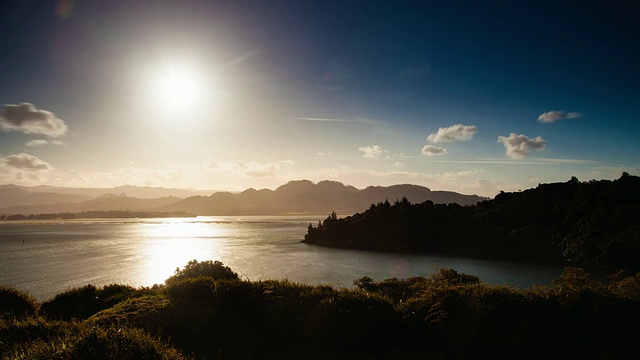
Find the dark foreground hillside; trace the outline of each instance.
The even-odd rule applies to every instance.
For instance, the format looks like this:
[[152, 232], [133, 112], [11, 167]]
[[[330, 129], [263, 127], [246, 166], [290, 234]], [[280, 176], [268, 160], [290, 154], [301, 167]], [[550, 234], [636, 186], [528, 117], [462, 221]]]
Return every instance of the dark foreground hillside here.
[[453, 204], [435, 204], [429, 201], [412, 205], [405, 199], [371, 205], [366, 212], [339, 219], [333, 214], [316, 226], [310, 225], [304, 241], [309, 244], [380, 251], [394, 251], [504, 259], [508, 260], [549, 262], [579, 267], [640, 270], [640, 177], [625, 174], [617, 180], [579, 182], [575, 177], [565, 183], [541, 184], [536, 188], [514, 193], [501, 193], [493, 199], [469, 206]]
[[314, 286], [278, 281], [243, 282], [233, 271], [218, 262], [193, 262], [166, 281], [166, 285], [137, 289], [120, 285], [112, 285], [101, 288], [91, 286], [70, 290], [40, 305], [18, 290], [0, 288], [0, 356], [4, 359], [200, 359], [420, 359], [528, 358], [599, 359], [636, 358], [640, 355], [638, 320], [640, 316], [640, 274], [617, 274], [606, 281], [593, 282], [582, 269], [568, 268], [553, 286], [525, 290], [484, 284], [476, 277], [445, 268], [433, 276], [375, 282], [366, 277], [356, 281], [357, 289], [338, 289], [326, 286]]

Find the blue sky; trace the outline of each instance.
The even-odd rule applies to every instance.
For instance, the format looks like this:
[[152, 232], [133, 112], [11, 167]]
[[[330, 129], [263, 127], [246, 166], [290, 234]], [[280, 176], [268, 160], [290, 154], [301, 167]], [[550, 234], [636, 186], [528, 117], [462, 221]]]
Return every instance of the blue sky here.
[[274, 187], [294, 179], [334, 180], [360, 187], [412, 183], [440, 189], [491, 196], [499, 192], [531, 188], [541, 182], [618, 178], [623, 171], [640, 174], [639, 82], [640, 78], [639, 12], [632, 2], [587, 1], [576, 4], [560, 1], [420, 1], [229, 1], [10, 1], [0, 4], [0, 40], [4, 49], [0, 64], [0, 182], [25, 185], [94, 186], [134, 185], [237, 190]]

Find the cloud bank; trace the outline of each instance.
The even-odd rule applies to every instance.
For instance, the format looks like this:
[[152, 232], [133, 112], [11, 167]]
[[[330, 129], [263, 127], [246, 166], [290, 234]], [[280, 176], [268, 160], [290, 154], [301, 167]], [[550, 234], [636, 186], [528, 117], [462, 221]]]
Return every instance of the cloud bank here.
[[260, 178], [275, 177], [282, 169], [295, 163], [291, 160], [282, 160], [274, 162], [261, 163], [253, 161], [246, 162], [240, 161], [217, 162], [210, 159], [209, 161], [205, 162], [204, 166], [207, 170], [219, 172], [227, 172], [238, 173], [245, 176], [255, 178]]
[[427, 145], [423, 147], [421, 151], [422, 155], [431, 156], [445, 155], [447, 152], [446, 148], [439, 147], [432, 145]]
[[543, 113], [538, 117], [537, 121], [544, 123], [551, 123], [563, 119], [572, 119], [577, 118], [582, 116], [582, 114], [578, 112], [570, 112], [566, 113], [560, 110], [561, 111], [548, 111]]
[[527, 157], [531, 152], [536, 151], [544, 150], [546, 146], [546, 141], [542, 137], [530, 138], [522, 134], [518, 135], [511, 133], [508, 137], [502, 136], [498, 136], [498, 142], [503, 144], [505, 147], [507, 156], [513, 159], [521, 159]]
[[471, 140], [477, 131], [477, 127], [474, 125], [467, 125], [457, 124], [449, 127], [443, 128], [439, 128], [437, 132], [428, 136], [426, 140], [430, 143], [450, 142], [457, 141], [464, 141]]
[[17, 105], [7, 104], [0, 114], [0, 129], [4, 131], [18, 131], [27, 134], [40, 134], [52, 137], [57, 137], [63, 135], [67, 132], [68, 128], [64, 121], [58, 118], [51, 112], [44, 110], [38, 110], [33, 104], [27, 103], [22, 103]]

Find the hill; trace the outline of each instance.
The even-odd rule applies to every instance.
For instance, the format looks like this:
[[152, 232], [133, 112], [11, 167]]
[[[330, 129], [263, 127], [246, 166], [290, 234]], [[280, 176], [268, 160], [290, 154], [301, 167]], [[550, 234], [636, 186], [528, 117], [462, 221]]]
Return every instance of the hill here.
[[366, 276], [355, 281], [356, 289], [293, 283], [285, 280], [243, 281], [239, 275], [219, 261], [198, 262], [194, 260], [165, 281], [164, 285], [136, 289], [130, 286], [113, 284], [103, 287], [90, 285], [68, 290], [41, 304], [20, 290], [0, 286], [0, 359], [385, 359], [537, 359], [541, 358], [584, 359], [631, 359], [640, 357], [638, 318], [640, 314], [640, 274], [620, 274], [607, 281], [594, 281], [583, 269], [569, 268], [549, 287], [522, 289], [484, 284], [478, 277], [444, 268], [432, 275], [376, 282]]
[[43, 192], [33, 191], [24, 187], [20, 187], [12, 185], [0, 185], [0, 207], [5, 208], [19, 206], [47, 205], [59, 203], [75, 203], [85, 201], [93, 198], [90, 196], [78, 193], [71, 193], [67, 194], [63, 193], [42, 191]]
[[95, 198], [80, 202], [71, 202], [42, 205], [29, 205], [15, 206], [2, 209], [0, 213], [5, 214], [24, 214], [22, 215], [37, 214], [66, 213], [78, 213], [86, 211], [122, 211], [126, 210], [137, 211], [148, 211], [172, 203], [182, 200], [179, 198], [171, 197], [167, 197], [152, 199], [141, 199], [122, 195], [106, 194]]
[[164, 206], [191, 196], [213, 194], [216, 191], [149, 187], [141, 187], [126, 185], [113, 188], [87, 188], [59, 187], [43, 185], [31, 187], [19, 186], [11, 185], [0, 185], [0, 214], [8, 215], [19, 214], [26, 215], [33, 214], [94, 211], [123, 210], [146, 210]]

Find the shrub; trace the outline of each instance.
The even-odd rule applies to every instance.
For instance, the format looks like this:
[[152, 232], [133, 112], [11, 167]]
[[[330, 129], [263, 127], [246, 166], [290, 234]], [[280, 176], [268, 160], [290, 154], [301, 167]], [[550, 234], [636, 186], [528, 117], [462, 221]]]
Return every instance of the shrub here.
[[77, 330], [77, 323], [58, 321], [52, 321], [39, 317], [31, 317], [24, 319], [8, 319], [4, 321], [0, 321], [0, 358], [5, 359], [28, 358], [30, 357], [19, 356], [29, 349], [33, 347], [36, 342], [40, 342], [47, 344], [62, 343], [64, 339], [69, 338], [74, 330]]
[[170, 347], [159, 340], [138, 329], [122, 328], [119, 329], [113, 328], [102, 329], [98, 328], [92, 328], [82, 332], [78, 340], [64, 358], [75, 359], [116, 360], [123, 360], [152, 359], [163, 360], [184, 359], [176, 349]]
[[89, 285], [82, 287], [73, 289], [57, 295], [52, 299], [42, 304], [41, 310], [49, 317], [63, 319], [85, 319], [100, 311], [111, 307], [118, 303], [131, 297], [144, 295], [145, 291], [139, 291], [129, 286], [112, 284], [99, 289], [93, 285]]
[[425, 292], [432, 291], [439, 288], [454, 286], [464, 286], [482, 283], [476, 276], [459, 273], [452, 269], [440, 269], [438, 272], [428, 277], [418, 276], [420, 277], [412, 277], [405, 279], [399, 279], [395, 278], [383, 280], [379, 282], [375, 282], [369, 277], [364, 277], [354, 281], [355, 286], [365, 291], [376, 293], [387, 296], [396, 303], [404, 302]]
[[372, 344], [394, 344], [400, 325], [401, 317], [397, 314], [388, 298], [379, 295], [357, 290], [339, 290], [319, 301], [314, 309], [310, 309], [301, 314], [304, 322], [303, 327], [308, 340], [313, 344], [328, 349], [360, 351], [364, 353], [380, 351], [379, 347], [371, 347]]
[[108, 309], [103, 310], [95, 314], [85, 321], [88, 324], [95, 326], [119, 326], [124, 325], [141, 328], [153, 334], [157, 333], [160, 328], [173, 326], [176, 321], [183, 320], [167, 315], [176, 311], [171, 306], [169, 300], [163, 296], [145, 296], [125, 300]]
[[168, 284], [165, 288], [165, 292], [167, 296], [174, 301], [183, 301], [190, 303], [206, 301], [210, 301], [216, 291], [217, 283], [215, 279], [208, 277], [194, 277], [192, 278], [183, 278], [178, 280], [168, 281]]
[[196, 260], [190, 260], [187, 264], [181, 271], [178, 267], [175, 271], [175, 275], [174, 275], [164, 281], [168, 285], [184, 278], [192, 278], [204, 276], [219, 280], [238, 280], [239, 278], [238, 274], [232, 271], [228, 266], [224, 266], [223, 262], [217, 261], [210, 261], [210, 260], [199, 262]]
[[610, 288], [613, 292], [624, 298], [633, 300], [640, 301], [640, 273], [636, 273], [635, 275], [632, 275], [611, 283]]
[[3, 340], [6, 336], [10, 342], [10, 346], [0, 348], [0, 357], [7, 359], [54, 360], [78, 360], [82, 359], [103, 360], [129, 359], [178, 360], [184, 358], [178, 351], [141, 330], [128, 328], [107, 328], [91, 327], [72, 322], [54, 321], [48, 321], [44, 319], [39, 319], [26, 322], [14, 322], [2, 328]]
[[4, 314], [15, 317], [30, 316], [35, 314], [38, 308], [38, 305], [34, 298], [27, 294], [19, 290], [5, 287], [0, 287], [0, 317]]

